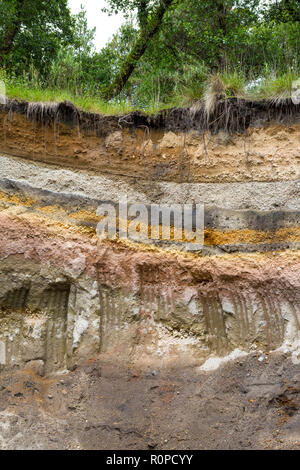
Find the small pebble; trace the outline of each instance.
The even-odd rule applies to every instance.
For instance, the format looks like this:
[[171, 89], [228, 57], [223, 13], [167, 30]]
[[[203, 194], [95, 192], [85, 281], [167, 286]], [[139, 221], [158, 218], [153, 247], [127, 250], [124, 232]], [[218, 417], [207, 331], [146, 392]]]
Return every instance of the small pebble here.
[[267, 356], [264, 354], [262, 354], [258, 359], [259, 362], [262, 362], [267, 359]]

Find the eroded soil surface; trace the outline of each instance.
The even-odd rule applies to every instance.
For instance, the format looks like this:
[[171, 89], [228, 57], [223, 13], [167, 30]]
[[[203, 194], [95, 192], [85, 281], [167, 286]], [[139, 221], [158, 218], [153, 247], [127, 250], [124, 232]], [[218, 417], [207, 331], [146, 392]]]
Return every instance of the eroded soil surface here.
[[293, 364], [287, 356], [278, 353], [262, 356], [257, 352], [228, 363], [214, 371], [204, 372], [193, 368], [171, 369], [137, 369], [130, 364], [120, 366], [103, 355], [65, 374], [43, 378], [28, 369], [1, 376], [0, 397], [0, 448], [5, 449], [218, 449], [300, 449], [300, 366]]

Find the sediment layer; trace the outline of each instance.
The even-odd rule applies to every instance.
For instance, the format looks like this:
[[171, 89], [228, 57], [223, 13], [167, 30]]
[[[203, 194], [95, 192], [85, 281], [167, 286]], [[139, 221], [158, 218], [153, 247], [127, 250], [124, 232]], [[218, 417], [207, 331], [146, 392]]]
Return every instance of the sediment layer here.
[[[13, 102], [7, 112], [2, 108], [3, 137], [0, 142], [0, 150], [6, 155], [0, 157], [0, 365], [6, 368], [39, 362], [45, 373], [69, 368], [79, 361], [104, 351], [119, 360], [128, 360], [138, 363], [202, 364], [211, 355], [226, 355], [238, 348], [247, 352], [257, 348], [268, 351], [285, 346], [290, 347], [298, 341], [300, 325], [299, 186], [299, 136], [298, 109], [290, 104], [275, 112], [274, 107], [240, 104], [240, 112], [233, 121], [233, 114], [238, 109], [233, 101], [228, 127], [206, 128], [200, 114], [194, 114], [188, 129], [175, 129], [175, 111], [160, 116], [156, 121], [136, 113], [127, 117], [106, 118], [80, 114], [68, 105], [41, 108]], [[100, 219], [95, 212], [101, 203], [108, 203], [117, 208], [120, 198], [125, 195], [129, 205], [142, 202], [149, 211], [150, 204], [205, 203], [204, 246], [192, 253], [178, 240], [150, 239], [147, 244], [130, 239], [100, 240], [95, 229]], [[293, 361], [300, 360], [298, 348], [293, 351]], [[242, 109], [248, 117], [242, 130]], [[241, 133], [229, 133], [233, 128]], [[177, 112], [182, 117], [186, 111]]]
[[[231, 111], [223, 112], [219, 117], [226, 113], [226, 122], [217, 118], [218, 125], [213, 136], [207, 127], [202, 108], [196, 114], [189, 110], [178, 110], [180, 118], [185, 114], [192, 116], [184, 129], [179, 129], [167, 123], [166, 118], [162, 121], [136, 113], [127, 116], [103, 117], [82, 113], [66, 104], [60, 108], [54, 104], [48, 107], [37, 103], [32, 105], [13, 102], [0, 108], [0, 128], [3, 134], [0, 144], [0, 152], [67, 168], [88, 170], [97, 174], [102, 173], [131, 178], [134, 185], [138, 181], [175, 181], [179, 183], [253, 181], [271, 181], [294, 180], [299, 177], [299, 114], [299, 106], [289, 103], [276, 108], [270, 103], [261, 108], [254, 104], [249, 109], [250, 116], [245, 126], [245, 114], [234, 113], [234, 102]], [[239, 123], [236, 130], [241, 133], [228, 133], [230, 125], [235, 121]], [[174, 109], [162, 115], [173, 119], [176, 114]], [[209, 118], [212, 123], [215, 114]]]

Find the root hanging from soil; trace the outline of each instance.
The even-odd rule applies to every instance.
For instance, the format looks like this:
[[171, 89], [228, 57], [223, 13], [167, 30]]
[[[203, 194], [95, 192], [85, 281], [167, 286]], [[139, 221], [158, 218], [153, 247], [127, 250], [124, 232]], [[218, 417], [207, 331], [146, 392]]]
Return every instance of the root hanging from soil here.
[[46, 126], [50, 126], [60, 122], [71, 127], [77, 126], [79, 131], [85, 133], [92, 133], [98, 136], [103, 137], [121, 128], [129, 128], [133, 129], [141, 127], [177, 132], [183, 132], [194, 130], [200, 133], [208, 131], [215, 134], [221, 131], [231, 134], [238, 133], [243, 133], [250, 127], [259, 127], [277, 123], [291, 124], [300, 121], [300, 104], [294, 104], [290, 98], [276, 102], [271, 100], [253, 101], [236, 98], [218, 100], [208, 112], [204, 102], [198, 104], [188, 108], [173, 108], [161, 111], [157, 114], [149, 116], [139, 111], [135, 111], [123, 116], [108, 116], [100, 114], [81, 111], [69, 101], [58, 103], [51, 103], [19, 101], [15, 99], [9, 100], [4, 104], [0, 104], [0, 112], [4, 112], [10, 115], [17, 113], [24, 115], [34, 122]]

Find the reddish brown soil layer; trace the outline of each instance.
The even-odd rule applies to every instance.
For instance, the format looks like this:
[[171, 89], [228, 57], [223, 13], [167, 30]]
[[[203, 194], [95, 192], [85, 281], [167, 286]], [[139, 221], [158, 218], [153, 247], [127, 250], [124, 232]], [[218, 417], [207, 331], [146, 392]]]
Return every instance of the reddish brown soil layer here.
[[288, 251], [277, 254], [270, 253], [242, 254], [215, 256], [210, 258], [189, 254], [166, 252], [157, 248], [143, 246], [122, 242], [116, 243], [108, 241], [100, 242], [97, 236], [89, 234], [89, 229], [68, 227], [51, 221], [44, 220], [31, 214], [23, 216], [3, 212], [1, 216], [0, 233], [0, 254], [2, 259], [17, 254], [42, 264], [50, 264], [59, 268], [68, 267], [72, 268], [75, 259], [84, 259], [84, 269], [87, 274], [106, 283], [112, 287], [124, 287], [134, 291], [138, 287], [140, 274], [145, 282], [157, 284], [157, 286], [168, 285], [178, 292], [186, 286], [193, 286], [200, 283], [202, 288], [210, 286], [214, 289], [219, 289], [228, 282], [242, 282], [254, 284], [275, 283], [278, 287], [282, 284], [286, 290], [290, 284], [292, 289], [298, 285], [300, 264], [299, 251]]

